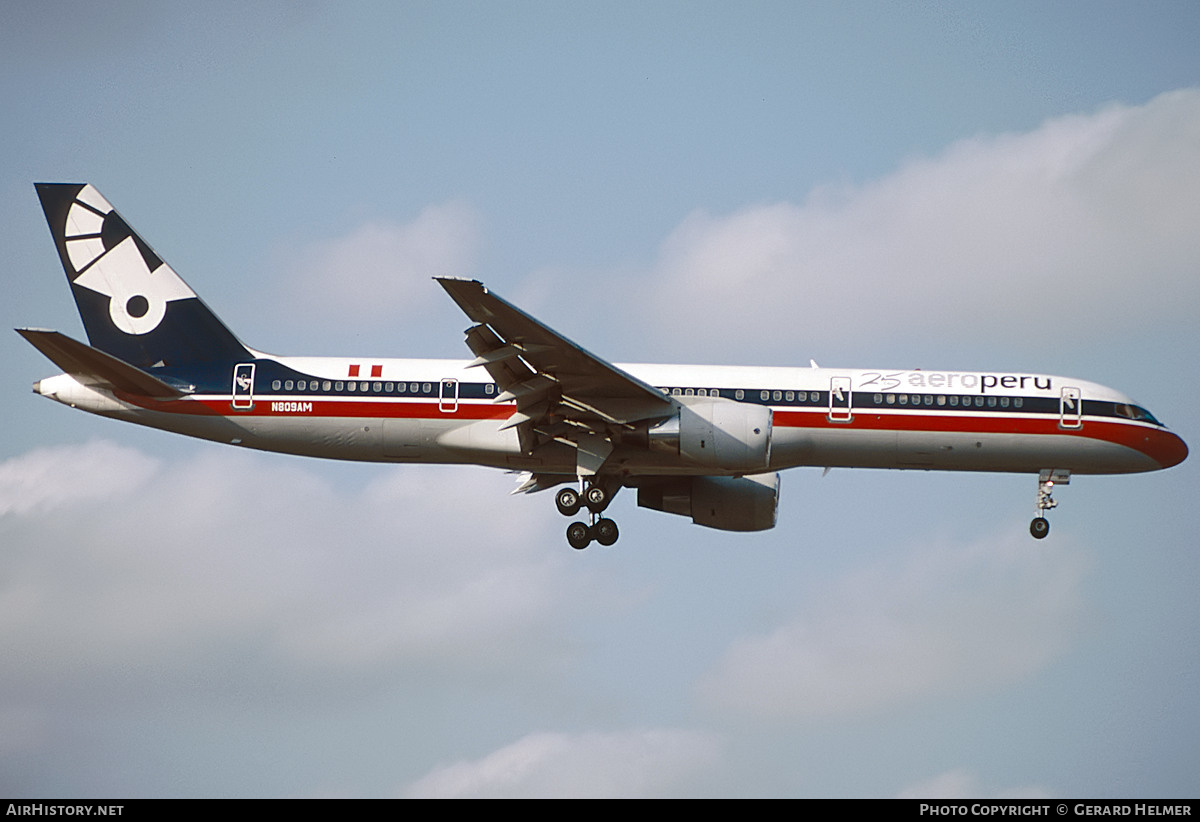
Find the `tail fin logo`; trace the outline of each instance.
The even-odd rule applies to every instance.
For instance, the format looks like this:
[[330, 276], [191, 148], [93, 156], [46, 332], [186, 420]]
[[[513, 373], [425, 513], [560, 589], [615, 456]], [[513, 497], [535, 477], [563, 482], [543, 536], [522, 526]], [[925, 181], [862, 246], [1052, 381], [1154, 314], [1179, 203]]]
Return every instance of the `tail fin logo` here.
[[165, 316], [167, 303], [196, 296], [171, 268], [166, 264], [138, 237], [113, 208], [90, 184], [79, 191], [67, 212], [64, 239], [68, 257], [75, 272], [74, 283], [109, 298], [109, 314], [114, 325], [123, 332], [134, 335], [145, 334], [157, 328]]

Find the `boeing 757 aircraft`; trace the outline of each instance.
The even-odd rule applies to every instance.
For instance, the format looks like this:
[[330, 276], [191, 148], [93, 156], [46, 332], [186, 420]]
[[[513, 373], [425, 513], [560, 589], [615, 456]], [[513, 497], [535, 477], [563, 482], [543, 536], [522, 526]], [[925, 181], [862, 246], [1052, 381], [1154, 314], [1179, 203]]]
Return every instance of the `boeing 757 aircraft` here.
[[697, 525], [732, 531], [766, 530], [775, 526], [781, 470], [801, 466], [1011, 472], [1037, 475], [1034, 538], [1046, 537], [1053, 489], [1075, 474], [1135, 473], [1172, 467], [1187, 458], [1187, 445], [1144, 408], [1119, 392], [1088, 381], [1039, 374], [910, 370], [615, 364], [599, 358], [472, 280], [435, 278], [473, 323], [464, 333], [472, 360], [289, 357], [266, 354], [244, 345], [92, 186], [85, 184], [36, 184], [37, 191], [91, 345], [54, 331], [18, 328], [18, 332], [66, 373], [35, 382], [34, 392], [95, 414], [237, 446], [324, 458], [403, 463], [468, 463], [522, 472], [521, 493], [561, 486], [554, 497], [558, 510], [569, 518], [587, 512], [566, 529], [571, 547], [614, 544], [618, 526], [603, 514], [620, 488], [635, 487], [639, 506], [690, 517]]

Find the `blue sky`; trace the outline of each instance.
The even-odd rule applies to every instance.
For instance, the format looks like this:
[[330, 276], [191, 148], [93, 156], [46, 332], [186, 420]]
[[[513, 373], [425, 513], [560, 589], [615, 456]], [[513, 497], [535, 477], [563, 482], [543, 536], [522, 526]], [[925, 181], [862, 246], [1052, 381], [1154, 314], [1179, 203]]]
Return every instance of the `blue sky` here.
[[[11, 3], [0, 36], [0, 215], [7, 224], [4, 321], [82, 334], [32, 188], [34, 180], [91, 181], [250, 345], [276, 353], [460, 357], [466, 320], [429, 277], [473, 275], [597, 353], [615, 360], [1026, 371], [1077, 376], [1125, 390], [1195, 444], [1200, 244], [1200, 11], [1191, 3], [826, 4], [712, 3], [57, 4]], [[779, 527], [763, 534], [723, 534], [615, 501], [623, 538], [613, 550], [569, 551], [549, 497], [508, 497], [512, 478], [484, 469], [338, 464], [235, 451], [69, 412], [28, 392], [53, 367], [13, 334], [0, 367], [6, 421], [0, 452], [0, 794], [15, 796], [809, 795], [1195, 796], [1199, 760], [1196, 470], [1192, 460], [1159, 475], [1076, 478], [1059, 493], [1051, 538], [1035, 544], [1025, 531], [1036, 491], [1032, 477], [801, 469], [784, 475]]]

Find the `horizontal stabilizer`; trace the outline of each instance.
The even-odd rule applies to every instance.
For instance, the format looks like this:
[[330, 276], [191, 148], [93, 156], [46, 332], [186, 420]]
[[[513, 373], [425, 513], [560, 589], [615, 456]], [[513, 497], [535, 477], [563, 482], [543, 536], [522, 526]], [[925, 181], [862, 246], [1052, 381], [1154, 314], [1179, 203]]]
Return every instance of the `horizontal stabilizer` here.
[[182, 396], [183, 392], [119, 359], [55, 331], [35, 329], [15, 329], [18, 333], [63, 370], [84, 385], [132, 395], [158, 399], [170, 399]]

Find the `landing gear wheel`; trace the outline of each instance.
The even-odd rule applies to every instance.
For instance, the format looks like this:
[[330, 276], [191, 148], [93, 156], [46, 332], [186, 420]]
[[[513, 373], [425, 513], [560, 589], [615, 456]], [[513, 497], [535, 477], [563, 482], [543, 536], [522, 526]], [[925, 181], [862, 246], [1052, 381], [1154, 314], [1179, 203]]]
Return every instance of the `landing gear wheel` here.
[[619, 531], [615, 522], [611, 519], [603, 518], [597, 521], [592, 527], [592, 534], [597, 542], [604, 546], [610, 546], [616, 543], [619, 536]]
[[584, 501], [588, 508], [594, 513], [599, 513], [607, 507], [609, 500], [609, 496], [602, 487], [595, 485], [591, 485], [586, 490], [584, 494]]
[[584, 522], [573, 522], [568, 527], [566, 533], [568, 541], [572, 548], [579, 550], [585, 549], [591, 541], [591, 530]]
[[1037, 539], [1042, 539], [1046, 537], [1049, 531], [1050, 527], [1048, 520], [1043, 517], [1035, 517], [1030, 524], [1030, 532], [1033, 537]]
[[579, 510], [581, 506], [580, 494], [572, 488], [568, 487], [559, 490], [555, 496], [555, 502], [559, 512], [565, 516], [574, 516]]

